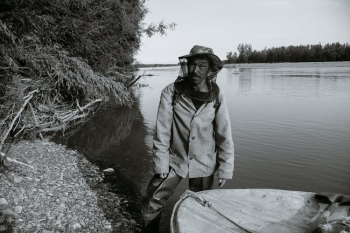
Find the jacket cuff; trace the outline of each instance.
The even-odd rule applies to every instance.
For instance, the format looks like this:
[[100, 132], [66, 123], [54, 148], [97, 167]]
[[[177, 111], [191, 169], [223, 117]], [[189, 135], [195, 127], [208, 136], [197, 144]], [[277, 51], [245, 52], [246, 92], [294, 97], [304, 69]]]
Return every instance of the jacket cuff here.
[[165, 167], [167, 168], [163, 167], [155, 167], [153, 168], [154, 174], [156, 174], [169, 173], [169, 166]]
[[155, 174], [165, 173], [169, 173], [169, 153], [163, 153], [159, 151], [154, 151], [153, 160], [153, 170]]
[[169, 160], [166, 158], [161, 159], [153, 158], [153, 170], [155, 174], [168, 173], [169, 173]]
[[232, 179], [233, 175], [233, 172], [219, 172], [218, 175], [219, 178], [228, 179]]

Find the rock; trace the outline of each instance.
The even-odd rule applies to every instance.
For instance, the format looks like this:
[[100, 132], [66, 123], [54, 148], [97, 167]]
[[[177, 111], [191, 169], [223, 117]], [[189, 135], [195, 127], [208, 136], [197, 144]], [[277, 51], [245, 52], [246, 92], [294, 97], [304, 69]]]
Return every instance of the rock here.
[[8, 203], [6, 199], [4, 198], [0, 198], [0, 205], [3, 204], [4, 205], [8, 205]]
[[43, 233], [55, 233], [53, 231], [47, 230], [44, 229], [42, 232]]
[[61, 203], [56, 209], [56, 211], [62, 212], [65, 208], [65, 204]]
[[14, 211], [18, 213], [19, 215], [22, 211], [23, 207], [21, 206], [16, 206], [15, 208], [14, 206]]
[[81, 219], [80, 223], [82, 227], [85, 227], [86, 225], [84, 221], [82, 220]]
[[31, 214], [33, 217], [38, 218], [40, 217], [40, 214], [37, 212], [32, 211]]
[[7, 200], [4, 198], [0, 198], [0, 210], [7, 208], [8, 204]]
[[10, 224], [16, 220], [12, 217], [8, 218], [7, 219], [7, 223], [11, 223]]
[[59, 219], [55, 221], [54, 224], [55, 225], [60, 225], [61, 224], [61, 220]]
[[14, 180], [15, 183], [19, 183], [23, 181], [23, 178], [19, 177], [15, 177]]
[[3, 225], [0, 225], [0, 232], [6, 231], [7, 229], [7, 227]]
[[111, 229], [112, 227], [111, 223], [106, 223], [105, 225], [104, 223], [104, 228], [107, 229]]
[[33, 226], [33, 225], [29, 223], [26, 227], [28, 229], [32, 228]]
[[133, 219], [132, 218], [129, 222], [134, 225], [136, 225], [137, 224], [135, 220]]
[[76, 223], [71, 226], [76, 230], [76, 229], [80, 229], [81, 227], [82, 226], [78, 223]]
[[121, 226], [123, 223], [121, 222], [116, 223], [115, 225], [117, 228]]
[[108, 169], [104, 169], [103, 172], [108, 172], [109, 173], [114, 172], [114, 169], [112, 168], [106, 168]]
[[12, 210], [8, 208], [9, 209], [5, 209], [3, 212], [2, 210], [2, 213], [4, 216], [12, 217], [16, 219], [18, 219], [20, 217], [17, 213]]

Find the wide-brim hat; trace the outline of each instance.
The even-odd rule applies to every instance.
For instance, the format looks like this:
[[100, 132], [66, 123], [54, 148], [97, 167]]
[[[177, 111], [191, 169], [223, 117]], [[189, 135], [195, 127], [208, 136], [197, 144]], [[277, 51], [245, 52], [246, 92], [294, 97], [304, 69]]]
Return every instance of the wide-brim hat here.
[[188, 60], [188, 58], [189, 58], [201, 55], [208, 57], [212, 62], [211, 63], [211, 71], [217, 73], [223, 68], [223, 64], [219, 57], [215, 55], [212, 49], [208, 47], [197, 45], [195, 45], [190, 51], [190, 53], [186, 55], [179, 57], [179, 59], [184, 59]]

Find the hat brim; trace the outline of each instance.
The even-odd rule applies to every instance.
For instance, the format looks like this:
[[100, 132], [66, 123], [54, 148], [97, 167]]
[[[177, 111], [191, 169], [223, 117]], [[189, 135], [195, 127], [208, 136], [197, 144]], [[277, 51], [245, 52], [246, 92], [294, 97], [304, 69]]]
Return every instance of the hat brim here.
[[194, 54], [190, 54], [179, 57], [179, 59], [187, 59], [189, 58], [203, 55], [209, 57], [207, 58], [211, 59], [213, 67], [212, 66], [212, 71], [214, 72], [219, 71], [223, 68], [223, 64], [219, 57], [214, 54], [206, 53], [198, 53]]

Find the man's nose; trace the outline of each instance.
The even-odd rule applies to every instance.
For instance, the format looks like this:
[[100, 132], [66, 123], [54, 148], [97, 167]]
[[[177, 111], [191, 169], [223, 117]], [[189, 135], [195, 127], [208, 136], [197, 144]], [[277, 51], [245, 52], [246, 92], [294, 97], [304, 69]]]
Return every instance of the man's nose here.
[[199, 73], [199, 66], [197, 64], [194, 69], [194, 73]]

